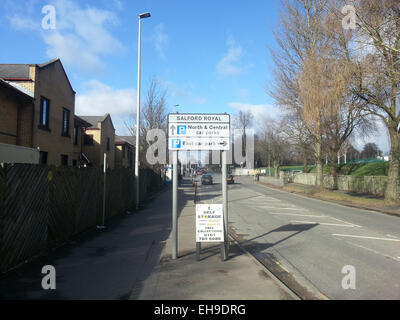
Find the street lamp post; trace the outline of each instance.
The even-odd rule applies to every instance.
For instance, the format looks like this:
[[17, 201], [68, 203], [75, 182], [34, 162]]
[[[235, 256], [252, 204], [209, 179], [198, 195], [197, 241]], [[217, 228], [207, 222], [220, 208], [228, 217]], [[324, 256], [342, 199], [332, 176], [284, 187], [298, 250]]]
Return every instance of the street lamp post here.
[[139, 15], [139, 25], [138, 48], [138, 68], [137, 91], [137, 108], [136, 131], [136, 139], [135, 162], [135, 171], [136, 193], [136, 210], [140, 209], [139, 208], [139, 194], [140, 196], [139, 189], [139, 169], [140, 163], [139, 159], [140, 141], [140, 98], [141, 64], [141, 19], [143, 19], [151, 17], [150, 13], [143, 13]]

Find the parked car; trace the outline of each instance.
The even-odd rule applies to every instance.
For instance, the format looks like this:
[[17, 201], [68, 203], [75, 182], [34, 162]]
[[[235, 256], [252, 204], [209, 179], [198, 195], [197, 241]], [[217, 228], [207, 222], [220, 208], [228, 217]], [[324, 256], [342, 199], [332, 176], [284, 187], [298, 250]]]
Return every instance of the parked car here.
[[212, 185], [213, 183], [213, 179], [212, 175], [208, 174], [203, 174], [202, 178], [201, 179], [202, 185], [208, 184]]
[[235, 183], [233, 175], [229, 174], [228, 173], [226, 180], [227, 180], [227, 184], [233, 184]]

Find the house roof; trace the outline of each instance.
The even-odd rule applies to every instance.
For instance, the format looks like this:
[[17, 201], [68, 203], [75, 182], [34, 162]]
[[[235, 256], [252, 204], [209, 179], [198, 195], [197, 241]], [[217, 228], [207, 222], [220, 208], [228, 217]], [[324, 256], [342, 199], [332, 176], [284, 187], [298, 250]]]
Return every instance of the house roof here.
[[118, 145], [128, 144], [132, 146], [136, 145], [135, 144], [135, 138], [130, 136], [115, 136], [115, 144]]
[[31, 92], [20, 86], [18, 86], [12, 83], [10, 83], [1, 79], [0, 80], [0, 86], [9, 90], [15, 95], [16, 95], [25, 100], [32, 101], [34, 100], [34, 98]]
[[74, 122], [75, 126], [77, 126], [87, 128], [92, 126], [92, 125], [83, 119], [78, 116], [74, 115]]
[[0, 78], [5, 79], [29, 79], [30, 81], [29, 69], [29, 65], [27, 64], [0, 64]]
[[0, 78], [9, 80], [18, 81], [31, 81], [34, 79], [30, 79], [30, 73], [29, 66], [36, 66], [41, 69], [53, 64], [59, 62], [66, 78], [69, 85], [74, 94], [77, 93], [73, 89], [63, 66], [60, 59], [57, 58], [41, 64], [0, 64]]
[[110, 118], [110, 120], [113, 127], [114, 128], [110, 114], [109, 115], [108, 113], [103, 116], [78, 116], [82, 119], [90, 124], [91, 124], [91, 126], [87, 128], [92, 129], [98, 129], [98, 123], [100, 122], [104, 122], [109, 116]]

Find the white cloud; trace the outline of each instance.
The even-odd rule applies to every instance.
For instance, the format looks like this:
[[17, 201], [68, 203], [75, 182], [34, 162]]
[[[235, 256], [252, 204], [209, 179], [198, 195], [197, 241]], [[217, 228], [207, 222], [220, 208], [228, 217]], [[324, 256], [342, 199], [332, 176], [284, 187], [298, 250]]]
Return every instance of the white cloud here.
[[276, 117], [278, 111], [277, 110], [274, 106], [266, 104], [252, 104], [244, 103], [232, 102], [228, 104], [228, 106], [233, 109], [237, 112], [242, 111], [250, 111], [253, 115], [256, 120], [261, 118], [268, 117]]
[[228, 50], [224, 57], [223, 56], [217, 65], [217, 70], [219, 74], [226, 77], [233, 76], [237, 76], [241, 74], [245, 69], [241, 66], [239, 64], [243, 51], [241, 46], [237, 44], [233, 38], [229, 37], [227, 44]]
[[124, 48], [119, 40], [114, 37], [109, 30], [109, 27], [119, 24], [117, 18], [113, 12], [106, 10], [96, 8], [92, 6], [81, 7], [79, 2], [70, 0], [55, 0], [53, 4], [56, 10], [56, 29], [52, 30], [44, 30], [40, 28], [41, 24], [30, 18], [32, 16], [29, 12], [16, 14], [9, 18], [10, 24], [15, 29], [24, 30], [34, 30], [41, 35], [46, 45], [46, 54], [51, 59], [56, 58], [60, 58], [65, 65], [77, 67], [77, 69], [88, 72], [97, 71], [104, 67], [102, 60], [104, 56], [117, 52]]
[[40, 24], [35, 22], [29, 18], [23, 17], [18, 15], [14, 15], [8, 18], [8, 19], [12, 28], [16, 30], [21, 30], [36, 31], [40, 31]]
[[165, 52], [166, 47], [168, 44], [168, 36], [164, 31], [164, 25], [162, 24], [158, 24], [154, 29], [154, 35], [152, 40], [156, 50], [158, 54], [162, 59], [166, 59]]
[[76, 114], [85, 116], [102, 115], [109, 113], [113, 116], [118, 117], [124, 117], [131, 118], [135, 116], [136, 112], [136, 90], [132, 88], [122, 89], [115, 89], [107, 85], [96, 80], [93, 80], [86, 83], [83, 87], [82, 94], [78, 94], [76, 98]]

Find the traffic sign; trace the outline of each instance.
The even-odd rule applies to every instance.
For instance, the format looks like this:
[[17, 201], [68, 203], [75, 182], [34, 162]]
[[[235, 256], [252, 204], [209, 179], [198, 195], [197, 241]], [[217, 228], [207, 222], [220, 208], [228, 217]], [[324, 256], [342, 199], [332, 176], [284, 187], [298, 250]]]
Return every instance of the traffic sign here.
[[196, 206], [196, 242], [224, 242], [224, 234], [223, 211], [223, 204], [201, 204]]
[[179, 114], [170, 114], [168, 120], [169, 150], [178, 151], [199, 151], [230, 150], [230, 116], [226, 114]]

